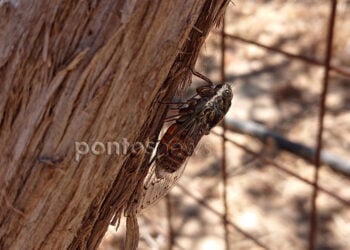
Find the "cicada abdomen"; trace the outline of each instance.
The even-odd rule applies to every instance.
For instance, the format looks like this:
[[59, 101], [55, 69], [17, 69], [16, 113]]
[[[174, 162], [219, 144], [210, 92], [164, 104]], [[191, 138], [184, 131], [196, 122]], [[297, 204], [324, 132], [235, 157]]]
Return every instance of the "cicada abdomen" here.
[[136, 210], [139, 211], [152, 204], [167, 194], [167, 193], [180, 177], [184, 170], [187, 161], [194, 151], [203, 135], [209, 134], [210, 130], [221, 121], [227, 112], [231, 104], [232, 96], [232, 92], [231, 87], [227, 84], [215, 85], [210, 85], [197, 88], [197, 95], [187, 101], [185, 105], [181, 104], [178, 110], [178, 116], [174, 123], [168, 128], [159, 143], [153, 160], [143, 184], [143, 188], [137, 200], [137, 206]]
[[155, 158], [156, 172], [156, 178], [163, 178], [165, 173], [172, 173], [178, 170], [181, 165], [185, 162], [188, 157], [192, 155], [197, 144], [200, 138], [199, 134], [194, 137], [189, 137], [188, 134], [189, 130], [181, 128], [181, 124], [173, 123], [167, 130], [165, 134], [162, 138], [158, 146]]

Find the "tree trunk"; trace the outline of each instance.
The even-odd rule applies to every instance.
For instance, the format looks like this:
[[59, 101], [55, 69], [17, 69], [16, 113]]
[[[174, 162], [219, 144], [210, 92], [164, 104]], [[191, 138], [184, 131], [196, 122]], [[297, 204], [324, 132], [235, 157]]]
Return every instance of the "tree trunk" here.
[[[93, 249], [97, 247], [115, 213], [119, 214], [126, 207], [140, 177], [135, 169], [149, 160], [124, 152], [127, 143], [146, 142], [157, 138], [167, 106], [159, 103], [162, 99], [171, 100], [180, 85], [189, 84], [191, 74], [189, 69], [193, 67], [200, 48], [209, 30], [222, 14], [227, 4], [227, 0], [159, 1], [128, 0], [75, 1], [0, 1], [0, 185], [1, 189], [0, 234], [0, 249]], [[118, 142], [121, 148], [118, 155], [116, 143], [112, 145], [113, 151], [108, 151], [109, 142]]]

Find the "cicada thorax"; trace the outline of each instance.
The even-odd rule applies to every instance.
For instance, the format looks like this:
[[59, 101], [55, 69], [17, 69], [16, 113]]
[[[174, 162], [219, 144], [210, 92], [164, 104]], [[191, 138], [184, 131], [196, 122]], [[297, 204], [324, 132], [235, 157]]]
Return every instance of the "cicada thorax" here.
[[210, 129], [217, 125], [224, 117], [229, 109], [231, 105], [231, 101], [233, 96], [232, 93], [231, 87], [227, 84], [222, 84], [224, 85], [218, 85], [217, 89], [216, 90], [216, 94], [210, 98], [207, 102], [204, 110], [206, 119], [206, 122], [210, 128]]

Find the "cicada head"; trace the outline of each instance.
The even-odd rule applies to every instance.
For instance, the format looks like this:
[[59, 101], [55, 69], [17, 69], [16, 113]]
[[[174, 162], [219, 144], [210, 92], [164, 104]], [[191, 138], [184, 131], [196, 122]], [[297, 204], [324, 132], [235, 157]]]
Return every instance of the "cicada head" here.
[[231, 86], [228, 84], [222, 84], [220, 90], [218, 90], [218, 95], [221, 95], [223, 99], [223, 107], [222, 107], [225, 114], [227, 112], [231, 105], [231, 101], [233, 97], [233, 94]]

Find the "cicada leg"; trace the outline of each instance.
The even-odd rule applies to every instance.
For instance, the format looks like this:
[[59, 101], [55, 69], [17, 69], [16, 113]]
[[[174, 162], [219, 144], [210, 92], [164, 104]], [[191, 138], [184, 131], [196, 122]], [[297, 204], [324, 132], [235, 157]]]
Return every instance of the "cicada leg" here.
[[171, 105], [177, 105], [174, 107], [170, 107], [167, 109], [173, 110], [177, 110], [185, 106], [186, 105], [188, 105], [188, 101], [184, 102], [163, 102], [159, 101], [160, 104]]
[[207, 77], [200, 73], [191, 69], [192, 73], [193, 74], [198, 77], [205, 81], [207, 84], [208, 85], [201, 86], [196, 89], [197, 94], [201, 97], [212, 97], [216, 92], [213, 82]]
[[158, 101], [158, 103], [168, 105], [184, 105], [188, 103], [186, 102], [166, 102]]
[[214, 84], [209, 78], [198, 72], [192, 69], [191, 70], [192, 74], [200, 78], [206, 82], [207, 82], [210, 87], [213, 87], [214, 85]]
[[164, 122], [176, 121], [180, 116], [180, 114], [175, 114], [177, 115], [170, 116], [165, 118], [163, 121]]

